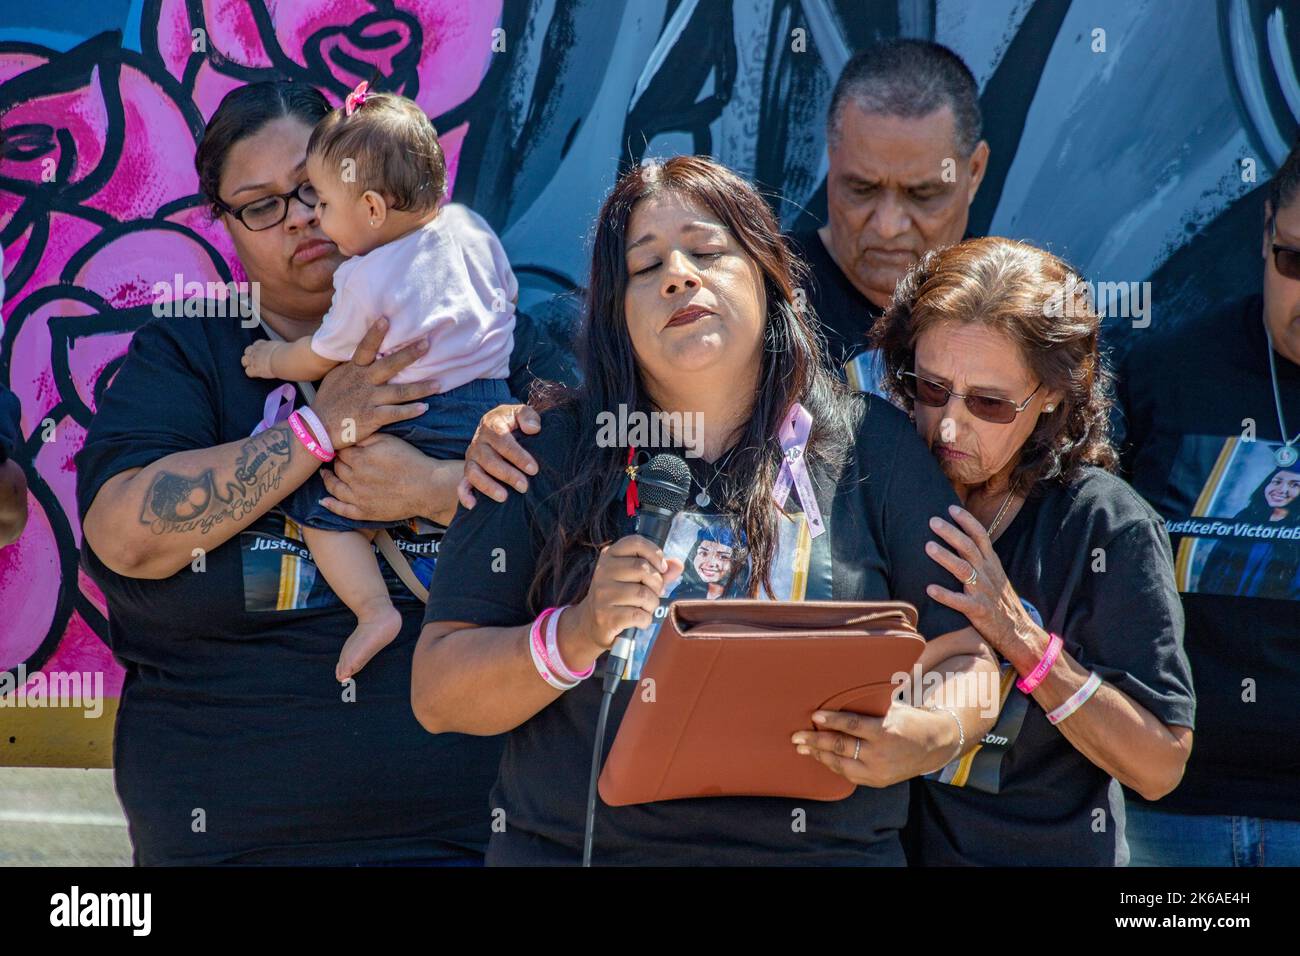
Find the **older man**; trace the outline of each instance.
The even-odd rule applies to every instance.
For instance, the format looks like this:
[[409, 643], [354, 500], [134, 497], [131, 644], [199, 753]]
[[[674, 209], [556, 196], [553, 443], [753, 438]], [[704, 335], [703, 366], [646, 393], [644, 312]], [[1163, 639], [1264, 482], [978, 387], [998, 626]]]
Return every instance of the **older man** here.
[[981, 137], [982, 120], [974, 77], [963, 61], [947, 47], [921, 40], [895, 40], [882, 43], [855, 55], [844, 68], [833, 92], [827, 120], [828, 179], [827, 184], [828, 222], [820, 228], [790, 235], [813, 270], [809, 301], [821, 321], [834, 363], [856, 388], [875, 391], [876, 368], [865, 343], [872, 324], [888, 304], [899, 278], [924, 252], [962, 240], [967, 231], [969, 210], [988, 166], [989, 146]]

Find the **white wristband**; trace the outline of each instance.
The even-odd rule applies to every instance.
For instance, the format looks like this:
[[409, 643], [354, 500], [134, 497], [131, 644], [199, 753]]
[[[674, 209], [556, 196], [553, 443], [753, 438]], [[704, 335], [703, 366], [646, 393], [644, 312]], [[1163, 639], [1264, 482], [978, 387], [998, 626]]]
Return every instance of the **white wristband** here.
[[566, 691], [577, 686], [579, 681], [575, 680], [570, 682], [562, 679], [554, 670], [546, 659], [545, 640], [541, 630], [544, 624], [543, 617], [551, 616], [545, 612], [535, 620], [530, 627], [528, 637], [530, 653], [535, 667], [538, 673], [549, 686], [561, 691]]
[[1048, 721], [1054, 725], [1059, 723], [1070, 716], [1087, 702], [1100, 686], [1102, 682], [1100, 675], [1094, 671], [1090, 675], [1086, 682], [1068, 699], [1058, 707], [1047, 714]]
[[297, 410], [299, 415], [313, 432], [319, 443], [329, 456], [333, 457], [335, 453], [328, 431], [314, 411], [308, 406], [303, 406]]

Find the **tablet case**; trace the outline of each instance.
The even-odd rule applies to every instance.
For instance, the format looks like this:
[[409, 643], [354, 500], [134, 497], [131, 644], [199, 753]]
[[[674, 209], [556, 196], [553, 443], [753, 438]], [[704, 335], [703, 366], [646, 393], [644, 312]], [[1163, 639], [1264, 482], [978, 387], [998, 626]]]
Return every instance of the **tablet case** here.
[[599, 793], [606, 804], [618, 806], [665, 800], [713, 796], [777, 796], [829, 801], [847, 798], [856, 786], [809, 756], [798, 755], [789, 737], [799, 729], [817, 729], [810, 717], [818, 708], [884, 716], [897, 685], [891, 677], [910, 673], [926, 643], [916, 631], [917, 609], [905, 602], [780, 602], [757, 600], [692, 600], [673, 603], [650, 651], [599, 780]]

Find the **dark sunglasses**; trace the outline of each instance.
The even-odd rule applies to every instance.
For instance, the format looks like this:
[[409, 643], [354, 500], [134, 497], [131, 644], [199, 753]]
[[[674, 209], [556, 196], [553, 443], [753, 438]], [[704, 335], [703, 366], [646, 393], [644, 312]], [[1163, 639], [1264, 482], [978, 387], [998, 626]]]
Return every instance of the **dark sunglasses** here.
[[1025, 400], [1018, 404], [1008, 399], [975, 395], [962, 395], [941, 384], [919, 376], [912, 372], [899, 372], [898, 377], [907, 395], [915, 401], [930, 407], [943, 407], [947, 405], [951, 397], [961, 398], [972, 415], [978, 419], [992, 423], [1005, 424], [1013, 422], [1017, 415], [1025, 409], [1042, 385], [1042, 381]]
[[[1300, 280], [1300, 249], [1279, 244], [1274, 241], [1271, 245], [1276, 269], [1281, 276], [1292, 280]], [[1271, 239], [1276, 239], [1276, 218], [1271, 216], [1269, 220]]]
[[290, 199], [296, 199], [313, 211], [318, 203], [318, 195], [310, 182], [303, 182], [293, 190], [286, 194], [265, 196], [235, 208], [230, 207], [219, 199], [214, 202], [220, 209], [237, 219], [250, 231], [262, 231], [280, 224], [287, 217]]

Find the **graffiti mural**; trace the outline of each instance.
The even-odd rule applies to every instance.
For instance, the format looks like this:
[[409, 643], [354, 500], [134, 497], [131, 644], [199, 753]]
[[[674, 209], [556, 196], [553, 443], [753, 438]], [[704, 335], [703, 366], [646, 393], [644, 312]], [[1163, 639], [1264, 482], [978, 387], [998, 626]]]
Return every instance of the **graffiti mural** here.
[[[761, 182], [788, 227], [809, 226], [825, 217], [824, 113], [835, 77], [852, 52], [883, 36], [921, 36], [947, 43], [966, 59], [980, 84], [992, 165], [972, 212], [971, 229], [1035, 241], [1072, 260], [1092, 281], [1153, 281], [1153, 326], [1258, 285], [1261, 188], [1295, 138], [1300, 107], [1300, 9], [1285, 0], [872, 0], [208, 0], [48, 0], [30, 10], [0, 12], [0, 230], [6, 290], [0, 378], [21, 399], [32, 516], [22, 540], [0, 554], [0, 672], [89, 671], [105, 673], [110, 697], [122, 683], [107, 647], [103, 596], [79, 571], [73, 457], [134, 330], [151, 318], [153, 284], [177, 274], [201, 282], [243, 278], [224, 231], [209, 221], [198, 195], [192, 154], [204, 123], [228, 89], [258, 79], [287, 76], [312, 82], [336, 103], [359, 79], [372, 78], [419, 101], [441, 131], [453, 197], [481, 213], [500, 233], [521, 281], [520, 305], [562, 336], [572, 315], [554, 297], [582, 284], [590, 219], [622, 166], [680, 152], [709, 153]], [[1119, 347], [1134, 331], [1118, 323], [1109, 331]], [[80, 751], [49, 761], [92, 762]]]

